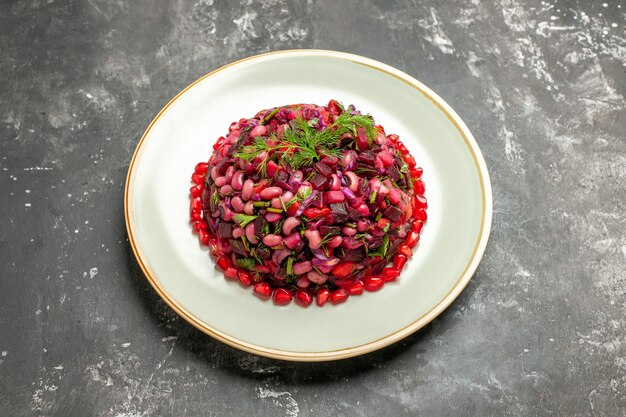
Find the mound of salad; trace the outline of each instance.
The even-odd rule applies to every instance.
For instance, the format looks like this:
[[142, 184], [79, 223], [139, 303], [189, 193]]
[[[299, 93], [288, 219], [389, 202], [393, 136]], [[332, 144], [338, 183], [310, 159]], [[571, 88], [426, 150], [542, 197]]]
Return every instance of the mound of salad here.
[[428, 217], [422, 172], [397, 135], [389, 134], [368, 115], [362, 114], [351, 105], [347, 107], [332, 99], [327, 105], [299, 104], [282, 106], [259, 111], [254, 117], [232, 122], [227, 135], [218, 138], [208, 162], [197, 163], [192, 178], [190, 216], [194, 231], [203, 245], [207, 245], [227, 280], [238, 280], [244, 287], [253, 286], [253, 293], [261, 299], [272, 299], [276, 305], [289, 304], [292, 300], [305, 307], [315, 302], [320, 306], [345, 302], [349, 296], [378, 290], [387, 282], [396, 281], [419, 239], [422, 227]]

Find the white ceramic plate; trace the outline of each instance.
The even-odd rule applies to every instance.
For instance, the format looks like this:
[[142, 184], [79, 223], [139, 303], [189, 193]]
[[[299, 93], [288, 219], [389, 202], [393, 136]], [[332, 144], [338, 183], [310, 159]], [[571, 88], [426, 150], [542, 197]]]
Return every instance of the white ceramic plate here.
[[[190, 85], [167, 104], [150, 125], [141, 139], [130, 165], [125, 194], [125, 214], [130, 241], [138, 261], [152, 286], [169, 305], [191, 324], [217, 339], [242, 350], [269, 357], [300, 361], [334, 360], [363, 354], [391, 344], [418, 330], [436, 317], [454, 300], [470, 280], [484, 252], [491, 226], [492, 198], [487, 169], [478, 146], [464, 123], [444, 101], [428, 88], [408, 75], [382, 63], [358, 56], [330, 51], [299, 50], [269, 53], [245, 59], [216, 70]], [[421, 234], [421, 241], [398, 281], [386, 284], [382, 290], [350, 298], [347, 302], [336, 306], [302, 308], [294, 304], [282, 308], [261, 300], [235, 282], [225, 280], [191, 230], [188, 220], [190, 175], [197, 162], [207, 160], [217, 137], [224, 134], [232, 121], [252, 116], [260, 109], [291, 103], [327, 103], [331, 98], [354, 105], [363, 112], [372, 114], [388, 133], [398, 134], [424, 171], [429, 219]]]

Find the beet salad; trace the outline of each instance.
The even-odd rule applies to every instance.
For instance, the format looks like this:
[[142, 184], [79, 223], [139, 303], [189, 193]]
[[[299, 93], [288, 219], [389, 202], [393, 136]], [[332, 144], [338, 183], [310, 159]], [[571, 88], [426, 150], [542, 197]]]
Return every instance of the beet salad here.
[[418, 241], [423, 224], [427, 219], [422, 172], [397, 135], [389, 134], [368, 115], [363, 115], [352, 106], [344, 107], [334, 99], [328, 105], [296, 104], [261, 110], [254, 117], [231, 123], [227, 136], [219, 137], [208, 161], [197, 164], [192, 178], [190, 215], [194, 231], [203, 245], [207, 245], [227, 279], [237, 280], [244, 286], [253, 286], [253, 293], [261, 299], [272, 299], [278, 306], [294, 301], [301, 306], [309, 306], [314, 300], [319, 307], [328, 302], [337, 304], [364, 291], [377, 291], [387, 282], [396, 280]]

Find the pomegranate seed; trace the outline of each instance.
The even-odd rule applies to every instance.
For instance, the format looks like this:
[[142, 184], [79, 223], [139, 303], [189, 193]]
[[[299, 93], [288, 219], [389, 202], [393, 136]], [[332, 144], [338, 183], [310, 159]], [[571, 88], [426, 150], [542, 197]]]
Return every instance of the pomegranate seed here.
[[298, 289], [295, 293], [295, 300], [296, 304], [301, 305], [299, 306], [305, 307], [309, 306], [312, 302], [313, 300], [313, 296], [311, 292], [305, 289]]
[[199, 185], [195, 185], [190, 188], [190, 193], [193, 199], [201, 196], [202, 192], [204, 189], [204, 185], [202, 184], [197, 184]]
[[393, 265], [393, 267], [399, 270], [403, 268], [406, 263], [408, 259], [407, 257], [401, 254], [396, 254], [394, 258]]
[[332, 269], [332, 274], [340, 278], [347, 278], [353, 272], [356, 265], [356, 262], [346, 261], [338, 264]]
[[194, 172], [197, 174], [206, 174], [208, 170], [208, 163], [206, 162], [199, 162], [195, 167]]
[[423, 222], [421, 221], [414, 221], [411, 226], [411, 230], [416, 233], [420, 233], [421, 231], [423, 226]]
[[198, 221], [194, 221], [193, 224], [193, 229], [195, 233], [199, 233], [200, 230], [205, 230], [205, 232], [208, 228], [208, 225], [206, 221], [202, 220]]
[[213, 146], [214, 151], [215, 150], [219, 149], [219, 148], [223, 143], [225, 139], [223, 136], [220, 136], [216, 142]]
[[388, 136], [387, 134], [387, 138], [392, 144], [396, 144], [398, 142], [399, 138], [399, 136], [395, 134], [389, 134]]
[[332, 99], [331, 99], [328, 104], [327, 107], [328, 107], [328, 111], [333, 115], [338, 115], [340, 112], [341, 114], [341, 108], [336, 100]]
[[383, 269], [382, 273], [382, 277], [385, 282], [395, 281], [400, 275], [400, 271], [399, 269], [387, 267]]
[[229, 267], [224, 270], [224, 275], [226, 279], [233, 280], [237, 279], [238, 274], [237, 269], [236, 269], [233, 267]]
[[414, 183], [414, 190], [417, 195], [420, 195], [424, 194], [425, 190], [425, 186], [423, 182], [420, 179], [416, 179]]
[[341, 288], [334, 291], [330, 294], [330, 299], [331, 303], [335, 305], [346, 301], [349, 296], [349, 292], [342, 288]]
[[415, 158], [414, 160], [413, 156], [408, 153], [405, 153], [404, 155], [404, 159], [407, 164], [408, 164], [410, 168], [414, 168], [416, 165]]
[[414, 168], [410, 168], [410, 173], [411, 177], [417, 179], [421, 178], [421, 177], [423, 173], [423, 169], [420, 167], [416, 167]]
[[214, 239], [209, 239], [209, 247], [211, 255], [216, 256], [219, 252], [217, 245], [217, 241]]
[[191, 181], [195, 184], [204, 184], [205, 176], [204, 174], [193, 174], [191, 177]]
[[196, 211], [192, 211], [190, 217], [191, 222], [203, 220], [202, 215], [200, 210], [194, 210]]
[[[249, 273], [244, 271], [239, 271], [236, 275], [241, 285], [245, 287], [247, 287], [251, 285], [252, 281], [252, 279]], [[233, 268], [229, 268], [229, 270], [231, 269], [235, 269]], [[225, 275], [227, 275], [226, 272]]]
[[396, 147], [400, 152], [402, 154], [408, 154], [408, 151], [404, 144], [400, 141], [398, 141], [396, 145]]
[[202, 202], [201, 198], [197, 197], [194, 197], [190, 202], [190, 213], [196, 211], [198, 212], [202, 210]]
[[205, 230], [199, 230], [198, 233], [199, 239], [202, 245], [207, 245], [209, 244], [209, 235], [207, 231]]
[[349, 294], [352, 295], [359, 295], [363, 293], [364, 286], [362, 281], [356, 281], [354, 282], [353, 282], [348, 290]]
[[230, 266], [231, 268], [231, 260], [223, 256], [220, 256], [217, 260], [217, 266], [219, 266], [222, 271], [226, 271]]
[[425, 210], [423, 209], [419, 209], [415, 211], [413, 215], [414, 218], [423, 222], [426, 222], [427, 220], [427, 214]]
[[292, 295], [290, 291], [284, 288], [277, 288], [274, 292], [273, 296], [273, 300], [274, 304], [279, 305], [286, 305], [290, 303], [292, 299]]
[[384, 284], [384, 281], [382, 277], [374, 276], [370, 276], [365, 280], [364, 285], [365, 290], [372, 292], [379, 290]]
[[428, 206], [427, 200], [423, 195], [419, 195], [419, 194], [414, 197], [416, 203], [416, 207], [426, 209]]
[[262, 283], [255, 284], [253, 288], [253, 294], [260, 298], [264, 300], [266, 300], [270, 298], [272, 294], [272, 290], [269, 284], [265, 282], [260, 282]]
[[413, 247], [419, 242], [420, 235], [418, 234], [420, 233], [410, 232], [405, 241], [405, 244], [412, 248]]
[[403, 255], [407, 257], [408, 258], [412, 256], [412, 249], [406, 244], [401, 244], [398, 249], [398, 253]]
[[330, 295], [330, 291], [327, 288], [323, 288], [319, 290], [318, 291], [316, 295], [316, 304], [321, 307], [322, 306], [329, 300]]

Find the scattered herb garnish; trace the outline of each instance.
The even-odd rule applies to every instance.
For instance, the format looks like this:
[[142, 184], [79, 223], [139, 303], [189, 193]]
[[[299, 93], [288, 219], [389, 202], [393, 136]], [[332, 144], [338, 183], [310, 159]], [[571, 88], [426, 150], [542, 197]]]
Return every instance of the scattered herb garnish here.
[[263, 137], [257, 137], [252, 144], [241, 149], [234, 155], [249, 162], [263, 152], [267, 151], [265, 158], [259, 163], [259, 168], [265, 178], [266, 165], [270, 158], [275, 157], [280, 163], [289, 165], [294, 170], [316, 162], [325, 156], [341, 157], [341, 151], [336, 147], [342, 136], [347, 133], [356, 136], [358, 129], [363, 128], [370, 143], [376, 137], [377, 131], [370, 116], [358, 114], [354, 115], [349, 112], [344, 112], [332, 123], [322, 130], [313, 127], [320, 122], [316, 119], [306, 120], [302, 118], [296, 118], [291, 122], [291, 126], [285, 129], [281, 138], [275, 135], [271, 136], [272, 141], [276, 141], [276, 147], [272, 148]]
[[257, 218], [257, 215], [248, 215], [240, 213], [234, 216], [233, 218], [237, 224], [238, 222], [240, 227], [244, 227], [249, 223], [253, 221]]
[[248, 241], [244, 234], [243, 236], [242, 234], [241, 238], [243, 245], [247, 252], [250, 252], [250, 249]]
[[383, 244], [375, 250], [371, 252], [368, 253], [368, 256], [379, 256], [384, 258], [386, 255], [388, 250], [389, 244], [389, 235], [384, 235], [383, 238]]
[[255, 264], [256, 266], [256, 261], [252, 258], [240, 258], [235, 261], [236, 265], [241, 268], [244, 269], [250, 270], [254, 270]]
[[296, 202], [301, 202], [305, 200], [309, 197], [312, 192], [310, 188], [303, 188], [303, 192], [299, 189], [294, 197], [284, 205], [286, 205], [285, 212], [292, 205]]
[[266, 123], [275, 115], [279, 112], [279, 108], [275, 108], [275, 109], [270, 112], [270, 113], [266, 115], [264, 119], [263, 119], [261, 124], [265, 124]]
[[213, 205], [217, 206], [221, 200], [219, 194], [216, 190], [211, 196], [210, 202], [212, 206]]

